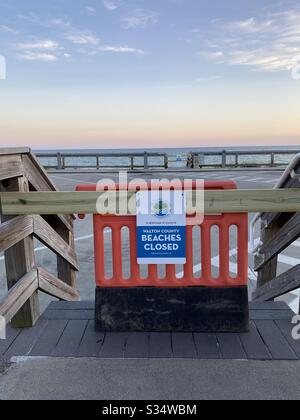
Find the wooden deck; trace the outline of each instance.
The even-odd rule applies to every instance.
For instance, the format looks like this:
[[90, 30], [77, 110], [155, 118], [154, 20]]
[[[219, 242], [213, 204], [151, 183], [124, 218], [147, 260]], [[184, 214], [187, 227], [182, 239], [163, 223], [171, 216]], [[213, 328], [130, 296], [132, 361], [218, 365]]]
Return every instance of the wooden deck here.
[[164, 358], [195, 359], [230, 359], [253, 360], [300, 360], [300, 340], [296, 341], [292, 339], [292, 325], [291, 321], [294, 314], [285, 303], [250, 303], [251, 321], [251, 331], [247, 334], [225, 334], [157, 333], [95, 333], [94, 328], [94, 302], [52, 302], [34, 328], [30, 329], [13, 329], [9, 327], [7, 333], [7, 340], [0, 342], [0, 357], [8, 361], [13, 357], [22, 356], [45, 357], [80, 357], [134, 359]]

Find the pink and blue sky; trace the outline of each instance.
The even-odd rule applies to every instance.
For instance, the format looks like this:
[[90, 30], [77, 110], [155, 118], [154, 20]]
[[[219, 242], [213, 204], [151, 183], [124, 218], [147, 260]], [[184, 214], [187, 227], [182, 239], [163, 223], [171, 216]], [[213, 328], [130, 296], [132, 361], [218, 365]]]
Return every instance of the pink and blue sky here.
[[7, 64], [7, 79], [0, 81], [0, 146], [30, 145], [35, 148], [73, 148], [170, 147], [300, 145], [300, 121], [299, 117], [300, 79], [298, 70], [300, 61], [300, 5], [298, 0], [51, 0], [0, 0], [0, 55], [5, 57]]

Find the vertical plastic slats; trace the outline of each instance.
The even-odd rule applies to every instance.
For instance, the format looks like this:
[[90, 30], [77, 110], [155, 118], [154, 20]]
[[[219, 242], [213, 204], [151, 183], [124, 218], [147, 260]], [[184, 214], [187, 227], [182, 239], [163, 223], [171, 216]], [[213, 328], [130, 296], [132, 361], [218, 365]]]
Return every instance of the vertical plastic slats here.
[[204, 223], [201, 230], [201, 250], [202, 272], [202, 277], [203, 285], [210, 286], [212, 285], [211, 266], [211, 232], [210, 234], [211, 224], [209, 223]]
[[248, 224], [247, 226], [248, 220], [247, 215], [243, 215], [244, 217], [243, 223], [239, 223], [237, 227], [238, 227], [238, 242], [237, 246], [238, 246], [237, 252], [238, 270], [238, 278], [239, 282], [243, 282], [247, 284], [248, 280]]
[[148, 281], [150, 280], [154, 282], [158, 282], [159, 281], [158, 276], [157, 269], [157, 265], [149, 265], [148, 268]]
[[166, 282], [169, 286], [173, 284], [177, 284], [178, 281], [176, 277], [176, 266], [174, 265], [166, 265]]
[[117, 226], [111, 226], [112, 228], [112, 232], [113, 254], [113, 279], [114, 281], [118, 280], [122, 281], [123, 276], [122, 267], [122, 243], [121, 230], [122, 226], [118, 224], [115, 225]]
[[222, 225], [219, 225], [220, 239], [219, 237], [220, 244], [219, 248], [220, 260], [219, 258], [220, 263], [220, 267], [219, 278], [223, 280], [221, 281], [226, 283], [231, 286], [231, 283], [229, 267], [230, 258], [229, 257], [230, 248], [229, 233], [229, 226], [227, 223]]
[[141, 281], [139, 265], [137, 263], [137, 253], [136, 248], [137, 250], [136, 233], [136, 228], [134, 223], [129, 224], [128, 222], [128, 226], [130, 230], [130, 254], [131, 274], [131, 278], [130, 280], [131, 284], [139, 285]]
[[[95, 271], [97, 274], [97, 285], [101, 285], [105, 283], [105, 260], [104, 239], [104, 228], [105, 228], [103, 224], [100, 224], [100, 226], [96, 223], [96, 219], [94, 219], [94, 233], [95, 231], [94, 239], [95, 249], [97, 249], [97, 253], [95, 256]], [[96, 244], [96, 240], [97, 242], [97, 247]]]
[[187, 262], [185, 266], [184, 267], [184, 274], [183, 285], [189, 284], [195, 280], [194, 275], [194, 270], [193, 249], [193, 226], [187, 226], [186, 236], [187, 242], [186, 248]]

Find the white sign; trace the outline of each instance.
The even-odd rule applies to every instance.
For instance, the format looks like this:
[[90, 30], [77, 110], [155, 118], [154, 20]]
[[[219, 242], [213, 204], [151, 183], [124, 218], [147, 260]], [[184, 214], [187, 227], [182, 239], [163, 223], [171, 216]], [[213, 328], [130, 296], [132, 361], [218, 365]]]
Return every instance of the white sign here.
[[186, 194], [182, 191], [141, 191], [137, 193], [137, 248], [138, 264], [171, 264], [186, 264]]

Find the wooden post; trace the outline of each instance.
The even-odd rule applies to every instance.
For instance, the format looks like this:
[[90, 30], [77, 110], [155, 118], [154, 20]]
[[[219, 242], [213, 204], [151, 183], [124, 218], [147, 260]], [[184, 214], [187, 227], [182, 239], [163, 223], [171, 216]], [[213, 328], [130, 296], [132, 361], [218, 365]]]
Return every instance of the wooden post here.
[[[9, 290], [25, 275], [35, 268], [36, 264], [35, 259], [33, 234], [31, 236], [23, 240], [5, 252], [5, 260], [8, 288]], [[27, 301], [12, 320], [12, 326], [16, 328], [33, 327], [40, 315], [38, 296], [37, 290]], [[16, 192], [14, 191], [24, 192], [29, 191], [29, 185], [27, 179], [24, 177], [10, 179], [1, 183], [0, 184], [0, 190], [7, 192]], [[2, 220], [6, 221], [11, 219], [15, 216], [2, 216]]]
[[226, 150], [223, 150], [222, 153], [222, 168], [226, 168], [227, 161], [226, 156], [227, 158], [227, 154]]
[[273, 151], [271, 154], [271, 167], [275, 167], [275, 154]]
[[58, 152], [57, 155], [57, 168], [58, 170], [62, 170], [63, 167], [62, 162], [62, 156], [60, 152]]
[[239, 165], [239, 155], [240, 154], [236, 153], [235, 158], [235, 165], [237, 169]]
[[[65, 259], [58, 255], [57, 258], [57, 266], [58, 278], [68, 285], [75, 289], [76, 285], [77, 275], [75, 270], [71, 266]], [[72, 232], [62, 223], [56, 227], [56, 231], [65, 241], [69, 245], [73, 248], [75, 247], [73, 229], [73, 221], [72, 216], [69, 216], [69, 222], [72, 227]]]
[[149, 168], [148, 154], [146, 151], [144, 154], [144, 169], [148, 170]]
[[169, 165], [169, 159], [167, 154], [165, 154], [164, 157], [164, 165], [165, 169], [168, 169]]
[[130, 157], [131, 161], [131, 170], [134, 170], [134, 157], [132, 156]]
[[193, 157], [193, 169], [198, 169], [199, 167], [199, 156], [198, 154], [194, 154]]

